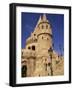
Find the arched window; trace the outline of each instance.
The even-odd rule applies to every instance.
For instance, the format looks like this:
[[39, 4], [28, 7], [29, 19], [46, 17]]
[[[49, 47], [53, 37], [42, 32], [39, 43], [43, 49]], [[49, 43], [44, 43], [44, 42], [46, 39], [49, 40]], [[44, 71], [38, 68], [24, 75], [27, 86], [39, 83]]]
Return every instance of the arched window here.
[[46, 25], [46, 29], [48, 29], [48, 25]]
[[35, 46], [32, 46], [32, 50], [35, 50]]
[[47, 59], [44, 60], [47, 61]]
[[27, 66], [25, 65], [23, 66], [22, 67], [22, 77], [26, 77], [27, 75]]
[[44, 26], [42, 24], [42, 29], [44, 29]]
[[36, 36], [36, 34], [33, 35]]
[[31, 49], [29, 45], [28, 49]]
[[43, 40], [43, 35], [42, 38]]
[[45, 64], [45, 71], [47, 71], [47, 64]]
[[48, 66], [52, 65], [50, 64], [52, 63], [48, 63]]

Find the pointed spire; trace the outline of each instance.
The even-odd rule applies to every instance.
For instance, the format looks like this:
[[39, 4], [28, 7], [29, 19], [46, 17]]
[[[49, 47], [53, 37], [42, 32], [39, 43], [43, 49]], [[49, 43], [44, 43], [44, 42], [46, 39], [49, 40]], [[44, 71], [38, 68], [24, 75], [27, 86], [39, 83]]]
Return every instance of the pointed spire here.
[[39, 23], [44, 21], [48, 22], [47, 18], [45, 13], [42, 15], [41, 15], [37, 23], [36, 27], [37, 27]]
[[41, 21], [41, 15], [40, 17], [37, 24], [39, 24]]
[[45, 12], [43, 15], [43, 21], [46, 21], [47, 19]]
[[47, 21], [47, 18], [45, 13], [41, 16], [40, 17], [37, 24], [38, 24], [42, 21]]
[[38, 25], [41, 21], [41, 15], [37, 23], [35, 28], [37, 28]]

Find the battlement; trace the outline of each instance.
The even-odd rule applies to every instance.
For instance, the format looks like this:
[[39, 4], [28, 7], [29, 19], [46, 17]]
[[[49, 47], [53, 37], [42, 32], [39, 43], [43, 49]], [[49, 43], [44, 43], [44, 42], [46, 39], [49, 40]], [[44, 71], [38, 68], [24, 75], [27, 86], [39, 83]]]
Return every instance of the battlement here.
[[30, 57], [35, 58], [36, 56], [36, 55], [35, 51], [30, 50], [26, 49], [22, 50], [22, 55], [21, 55], [23, 59], [26, 58], [32, 58]]

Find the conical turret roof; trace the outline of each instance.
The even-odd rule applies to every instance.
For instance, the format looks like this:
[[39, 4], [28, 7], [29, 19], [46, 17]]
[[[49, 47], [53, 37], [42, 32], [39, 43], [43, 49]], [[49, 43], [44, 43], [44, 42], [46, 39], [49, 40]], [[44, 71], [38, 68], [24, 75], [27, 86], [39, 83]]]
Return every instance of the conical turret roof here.
[[[40, 16], [35, 28], [34, 32], [32, 33], [36, 33], [36, 35], [40, 34], [41, 33], [46, 33], [52, 35], [51, 25], [50, 25], [49, 21], [46, 16], [46, 14], [44, 14]], [[45, 27], [45, 30], [43, 27], [43, 29], [42, 31], [42, 27], [40, 27], [43, 25], [44, 27], [44, 23], [46, 24]], [[48, 27], [47, 29], [46, 27], [47, 25]], [[41, 23], [42, 25], [40, 26]]]

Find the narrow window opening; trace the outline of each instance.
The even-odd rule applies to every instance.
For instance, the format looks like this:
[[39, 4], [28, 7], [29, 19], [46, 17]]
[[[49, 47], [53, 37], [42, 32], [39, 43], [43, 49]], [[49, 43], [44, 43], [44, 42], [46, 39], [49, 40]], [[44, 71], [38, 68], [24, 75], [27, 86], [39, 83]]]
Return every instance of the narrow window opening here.
[[27, 75], [27, 66], [25, 65], [23, 66], [22, 67], [22, 77], [26, 77]]
[[47, 64], [45, 64], [45, 69], [47, 72]]
[[42, 29], [44, 29], [44, 26], [42, 24]]
[[43, 40], [43, 35], [42, 38]]
[[28, 49], [31, 49], [29, 46]]
[[32, 46], [32, 50], [35, 50], [35, 46]]
[[22, 54], [23, 56], [23, 51]]
[[46, 25], [46, 29], [48, 29], [48, 25]]
[[33, 35], [36, 36], [36, 34]]
[[52, 63], [48, 63], [48, 66], [52, 65], [50, 64]]

